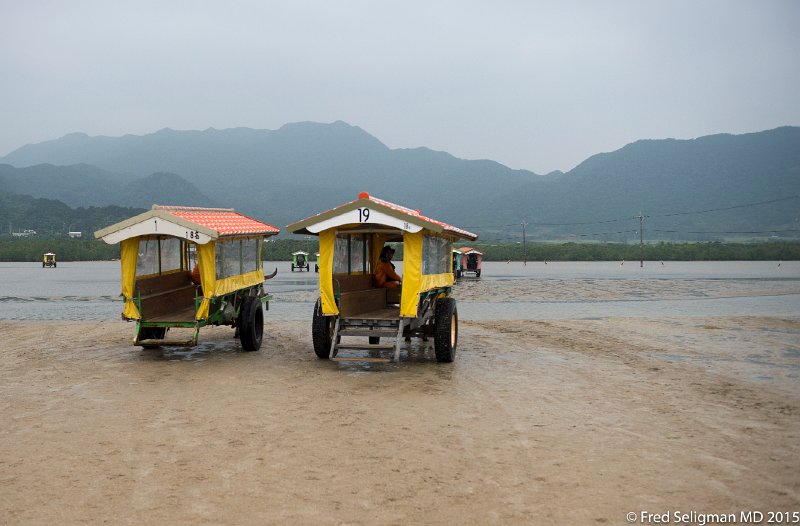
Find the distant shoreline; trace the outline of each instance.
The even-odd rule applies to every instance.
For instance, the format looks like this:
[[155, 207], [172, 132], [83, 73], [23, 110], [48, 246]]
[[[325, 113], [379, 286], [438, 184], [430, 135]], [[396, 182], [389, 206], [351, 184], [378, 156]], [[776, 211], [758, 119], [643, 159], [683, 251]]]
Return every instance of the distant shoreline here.
[[[639, 261], [642, 254], [644, 261], [788, 261], [800, 260], [800, 241], [776, 241], [745, 243], [703, 242], [666, 243], [646, 244], [642, 247], [637, 244], [561, 242], [537, 242], [528, 242], [524, 247], [519, 243], [476, 242], [468, 245], [483, 252], [485, 261], [629, 261]], [[119, 258], [119, 245], [109, 245], [99, 240], [49, 239], [4, 240], [0, 241], [0, 262], [41, 262], [42, 253], [55, 252], [59, 262], [86, 261], [113, 261]], [[293, 251], [304, 250], [313, 253], [319, 249], [316, 238], [312, 240], [276, 239], [266, 244], [263, 259], [273, 261], [289, 261]], [[396, 260], [402, 259], [402, 244], [397, 244]]]

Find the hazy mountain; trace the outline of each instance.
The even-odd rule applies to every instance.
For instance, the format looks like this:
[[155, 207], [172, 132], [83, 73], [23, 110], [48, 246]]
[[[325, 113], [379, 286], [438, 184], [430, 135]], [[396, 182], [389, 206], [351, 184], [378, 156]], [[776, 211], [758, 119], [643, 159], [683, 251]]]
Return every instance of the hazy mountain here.
[[16, 168], [7, 164], [0, 164], [0, 188], [5, 191], [18, 194], [57, 200], [69, 206], [95, 206], [122, 205], [148, 209], [154, 203], [164, 204], [190, 202], [202, 206], [214, 205], [214, 201], [198, 190], [196, 186], [178, 175], [169, 173], [155, 173], [145, 177], [127, 176], [83, 163], [69, 166], [57, 166], [50, 164], [40, 164], [23, 168]]
[[58, 200], [71, 206], [100, 205], [115, 203], [123, 196], [118, 190], [124, 179], [121, 175], [86, 164], [82, 163], [69, 166], [56, 166], [52, 164], [42, 164], [21, 168], [16, 168], [8, 164], [0, 164], [0, 188], [8, 192]]
[[[717, 135], [690, 140], [650, 140], [634, 142], [614, 152], [595, 155], [567, 173], [556, 172], [542, 176], [523, 170], [514, 170], [489, 160], [468, 161], [425, 148], [391, 149], [360, 128], [341, 122], [322, 124], [306, 122], [286, 125], [278, 130], [237, 129], [194, 131], [163, 130], [145, 136], [98, 137], [76, 134], [20, 148], [1, 160], [18, 167], [43, 164], [95, 166], [86, 170], [86, 185], [77, 178], [68, 203], [88, 204], [93, 187], [98, 195], [111, 195], [101, 181], [113, 179], [119, 188], [119, 172], [141, 177], [158, 172], [172, 172], [185, 180], [164, 178], [127, 183], [121, 205], [148, 206], [154, 202], [192, 205], [210, 203], [204, 196], [212, 196], [214, 205], [227, 206], [280, 226], [350, 200], [363, 191], [416, 208], [428, 215], [478, 231], [485, 238], [520, 240], [522, 220], [527, 221], [530, 238], [556, 238], [573, 235], [583, 239], [631, 240], [640, 223], [632, 217], [643, 211], [649, 239], [688, 239], [717, 237], [691, 232], [798, 230], [798, 200], [779, 201], [766, 205], [703, 213], [684, 213], [724, 208], [800, 194], [800, 128], [790, 127], [743, 135]], [[41, 196], [28, 185], [24, 193]]]

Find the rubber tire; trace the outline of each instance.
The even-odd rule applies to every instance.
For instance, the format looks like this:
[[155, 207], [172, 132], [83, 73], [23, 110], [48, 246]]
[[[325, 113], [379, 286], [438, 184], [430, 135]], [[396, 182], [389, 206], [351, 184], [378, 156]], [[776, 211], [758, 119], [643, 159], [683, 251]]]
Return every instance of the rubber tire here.
[[243, 350], [247, 352], [259, 351], [263, 339], [264, 317], [262, 304], [259, 298], [251, 298], [244, 304], [241, 316], [241, 325], [239, 329], [240, 340]]
[[455, 298], [442, 298], [437, 301], [435, 312], [434, 345], [434, 349], [437, 361], [441, 363], [449, 363], [454, 361], [457, 350], [458, 330], [458, 316]]
[[460, 279], [462, 274], [461, 270], [456, 270], [456, 279]]
[[319, 298], [315, 305], [312, 323], [312, 339], [314, 351], [317, 357], [321, 359], [329, 359], [335, 320], [335, 316], [324, 316], [322, 313], [321, 301]]
[[[149, 339], [164, 339], [168, 328], [162, 327], [140, 327], [139, 332], [138, 339], [139, 341]], [[161, 347], [158, 345], [143, 345], [142, 348], [156, 348]]]
[[476, 277], [478, 277], [478, 279], [481, 275], [481, 271], [480, 269], [476, 271]]

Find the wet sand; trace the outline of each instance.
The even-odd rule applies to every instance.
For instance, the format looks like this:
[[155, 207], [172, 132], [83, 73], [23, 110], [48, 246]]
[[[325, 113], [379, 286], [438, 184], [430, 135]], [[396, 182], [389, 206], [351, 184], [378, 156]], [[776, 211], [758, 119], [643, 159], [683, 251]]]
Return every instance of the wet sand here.
[[400, 364], [333, 363], [317, 360], [310, 348], [309, 323], [269, 321], [262, 351], [243, 354], [228, 327], [203, 329], [200, 346], [192, 352], [132, 348], [132, 325], [121, 322], [0, 322], [0, 415], [0, 514], [5, 524], [584, 524], [625, 524], [627, 512], [737, 513], [741, 510], [800, 510], [800, 318], [613, 318], [601, 320], [461, 322], [459, 357], [454, 364], [436, 364], [430, 347], [411, 345]]

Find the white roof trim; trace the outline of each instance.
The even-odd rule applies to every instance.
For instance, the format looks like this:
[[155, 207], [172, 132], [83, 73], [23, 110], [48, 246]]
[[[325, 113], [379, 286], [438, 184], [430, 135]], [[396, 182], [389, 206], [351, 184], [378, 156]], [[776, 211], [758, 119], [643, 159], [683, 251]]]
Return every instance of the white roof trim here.
[[134, 237], [152, 235], [162, 235], [180, 238], [199, 244], [205, 244], [217, 238], [209, 235], [205, 232], [188, 225], [193, 223], [181, 221], [184, 225], [177, 222], [157, 215], [155, 215], [110, 233], [101, 238], [108, 244], [114, 244], [126, 239]]
[[353, 209], [336, 216], [312, 225], [309, 225], [305, 228], [310, 232], [316, 234], [327, 229], [353, 224], [376, 224], [388, 226], [408, 232], [415, 233], [421, 231], [423, 227], [405, 219], [400, 219], [367, 206]]

